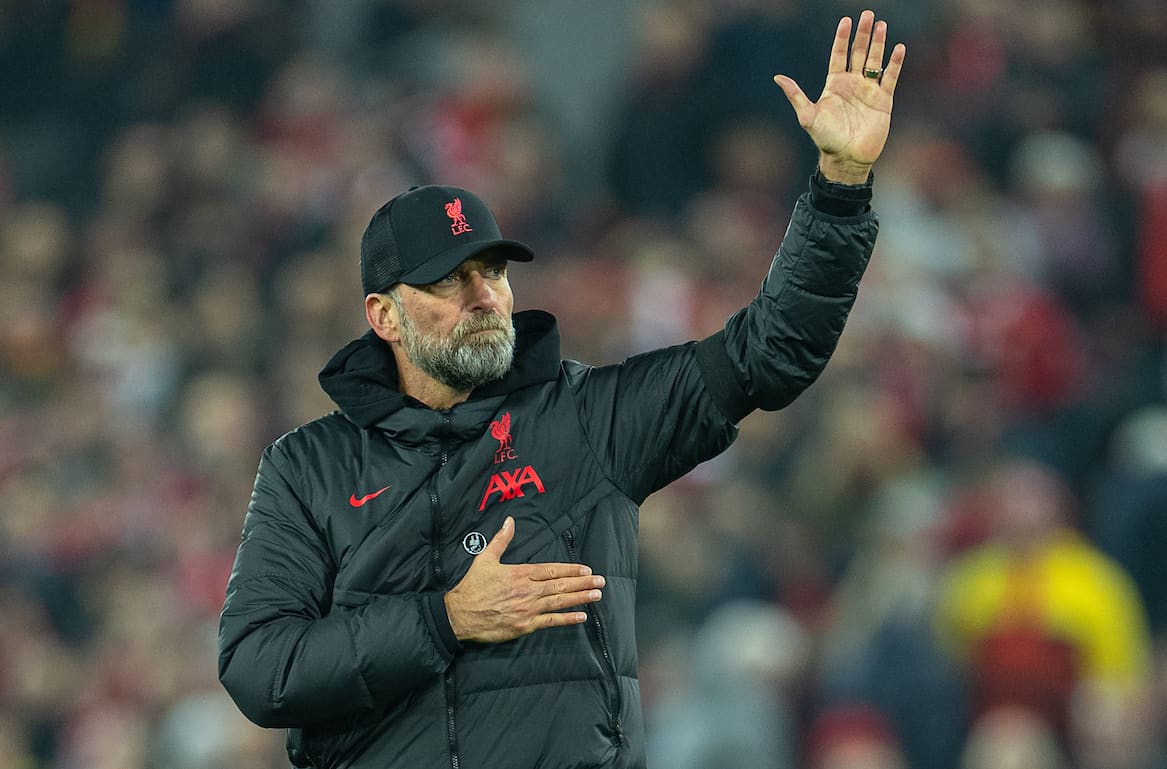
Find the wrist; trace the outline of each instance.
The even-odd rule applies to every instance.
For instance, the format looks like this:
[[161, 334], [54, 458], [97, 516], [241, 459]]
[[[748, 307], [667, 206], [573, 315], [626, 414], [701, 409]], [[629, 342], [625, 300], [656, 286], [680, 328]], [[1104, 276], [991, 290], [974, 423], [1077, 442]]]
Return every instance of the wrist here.
[[820, 154], [818, 167], [820, 173], [825, 180], [833, 183], [853, 186], [867, 184], [871, 175], [872, 165], [848, 160], [840, 160], [830, 155]]
[[456, 652], [460, 647], [460, 643], [463, 639], [463, 632], [457, 622], [456, 611], [451, 604], [450, 593], [429, 593], [431, 600], [431, 612], [434, 628], [445, 647], [451, 654]]

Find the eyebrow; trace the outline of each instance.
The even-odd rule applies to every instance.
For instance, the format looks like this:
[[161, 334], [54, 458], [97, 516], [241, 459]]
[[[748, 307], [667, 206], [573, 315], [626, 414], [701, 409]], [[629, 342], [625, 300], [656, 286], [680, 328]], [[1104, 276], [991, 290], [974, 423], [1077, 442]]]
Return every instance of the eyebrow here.
[[467, 265], [476, 263], [481, 265], [484, 268], [493, 268], [501, 266], [505, 267], [508, 261], [505, 257], [499, 256], [486, 256], [481, 258], [475, 258], [469, 259], [459, 265], [451, 272], [457, 273], [465, 269]]

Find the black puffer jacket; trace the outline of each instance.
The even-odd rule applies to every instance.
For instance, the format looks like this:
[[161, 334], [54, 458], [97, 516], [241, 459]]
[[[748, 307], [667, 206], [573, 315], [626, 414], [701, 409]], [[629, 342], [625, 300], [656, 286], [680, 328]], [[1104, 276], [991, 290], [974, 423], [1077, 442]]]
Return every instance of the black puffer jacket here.
[[[294, 760], [320, 767], [507, 769], [646, 766], [634, 632], [638, 505], [650, 494], [731, 445], [739, 419], [754, 408], [782, 408], [816, 378], [837, 343], [878, 228], [871, 212], [841, 219], [818, 212], [803, 197], [759, 296], [712, 338], [634, 357], [617, 366], [593, 367], [560, 359], [556, 322], [544, 312], [517, 313], [517, 359], [509, 374], [448, 411], [432, 411], [398, 392], [392, 355], [371, 333], [341, 349], [320, 375], [339, 410], [282, 436], [263, 453], [221, 619], [219, 672], [221, 680], [245, 715], [264, 727], [287, 727]], [[544, 630], [501, 644], [458, 644], [444, 612], [443, 594], [462, 578], [478, 548], [498, 530], [507, 514], [516, 518], [516, 534], [503, 562], [580, 561], [606, 577], [607, 587], [584, 625]]]

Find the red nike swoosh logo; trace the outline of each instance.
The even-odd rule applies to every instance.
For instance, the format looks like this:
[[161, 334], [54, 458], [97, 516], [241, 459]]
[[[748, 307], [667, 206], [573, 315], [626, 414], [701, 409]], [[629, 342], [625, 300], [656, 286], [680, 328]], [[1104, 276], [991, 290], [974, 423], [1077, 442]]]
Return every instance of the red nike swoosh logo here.
[[356, 497], [355, 493], [350, 496], [349, 502], [352, 507], [360, 507], [381, 494], [385, 491], [390, 488], [390, 485], [359, 498]]

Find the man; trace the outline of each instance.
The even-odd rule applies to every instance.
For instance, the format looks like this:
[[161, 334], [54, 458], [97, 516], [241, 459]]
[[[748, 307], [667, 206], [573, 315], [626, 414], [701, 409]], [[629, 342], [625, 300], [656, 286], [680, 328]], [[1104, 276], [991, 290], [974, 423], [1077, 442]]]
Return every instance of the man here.
[[279, 438], [262, 456], [221, 620], [219, 677], [244, 714], [261, 726], [289, 728], [289, 752], [298, 767], [440, 767], [644, 767], [646, 762], [636, 669], [634, 618], [638, 504], [653, 492], [729, 446], [739, 420], [754, 409], [781, 409], [816, 378], [837, 343], [878, 229], [870, 208], [870, 170], [885, 142], [905, 47], [896, 45], [884, 70], [886, 24], [864, 10], [851, 39], [852, 19], [842, 18], [837, 28], [822, 97], [814, 104], [788, 76], [774, 77], [820, 151], [820, 165], [757, 298], [712, 337], [598, 368], [560, 359], [554, 318], [537, 310], [513, 315], [507, 263], [533, 258], [526, 245], [503, 239], [487, 206], [469, 191], [439, 186], [417, 187], [391, 200], [374, 215], [362, 240], [361, 265], [369, 332], [340, 350], [321, 372], [321, 383], [340, 409]]

